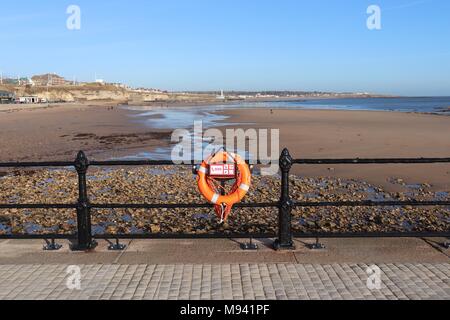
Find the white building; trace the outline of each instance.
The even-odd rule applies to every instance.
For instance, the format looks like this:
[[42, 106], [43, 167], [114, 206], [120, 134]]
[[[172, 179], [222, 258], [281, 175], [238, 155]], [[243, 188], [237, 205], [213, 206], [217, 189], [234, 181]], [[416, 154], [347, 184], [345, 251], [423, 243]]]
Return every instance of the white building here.
[[221, 95], [217, 96], [216, 98], [219, 100], [225, 100], [226, 98], [224, 94], [224, 92], [225, 91], [221, 90]]
[[23, 97], [18, 97], [17, 101], [21, 104], [32, 104], [41, 102], [39, 98], [36, 96], [21, 96]]

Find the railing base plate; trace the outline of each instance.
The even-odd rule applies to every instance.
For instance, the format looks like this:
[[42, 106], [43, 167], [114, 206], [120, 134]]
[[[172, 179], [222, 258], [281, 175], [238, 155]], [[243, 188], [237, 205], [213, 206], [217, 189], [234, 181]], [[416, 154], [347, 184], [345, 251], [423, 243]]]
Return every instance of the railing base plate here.
[[89, 245], [85, 247], [86, 246], [80, 246], [76, 243], [70, 246], [71, 251], [90, 251], [95, 249], [98, 245], [99, 244], [95, 241], [92, 241]]
[[63, 246], [59, 244], [55, 243], [54, 239], [53, 238], [51, 242], [50, 242], [46, 240], [46, 245], [43, 246], [43, 250], [46, 251], [56, 251], [60, 250]]
[[295, 243], [291, 242], [287, 244], [281, 244], [279, 240], [275, 240], [274, 244], [273, 245], [274, 250], [279, 251], [290, 250], [294, 250], [296, 249], [294, 244]]
[[116, 243], [111, 243], [111, 241], [108, 247], [108, 250], [111, 251], [124, 251], [127, 247], [127, 245], [123, 244], [120, 243], [118, 239], [116, 239]]
[[324, 244], [320, 243], [315, 243], [313, 244], [307, 244], [306, 246], [311, 250], [322, 250], [326, 249], [326, 246]]
[[251, 242], [249, 243], [245, 243], [241, 244], [241, 249], [245, 251], [255, 251], [259, 249], [257, 244], [251, 243]]

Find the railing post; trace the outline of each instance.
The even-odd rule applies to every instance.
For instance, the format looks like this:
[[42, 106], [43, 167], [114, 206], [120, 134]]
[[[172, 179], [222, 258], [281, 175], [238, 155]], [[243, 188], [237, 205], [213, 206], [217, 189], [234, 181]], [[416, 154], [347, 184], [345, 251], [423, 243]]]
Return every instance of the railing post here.
[[281, 154], [279, 162], [281, 173], [281, 194], [279, 208], [279, 238], [275, 242], [273, 247], [277, 250], [290, 250], [295, 249], [292, 234], [291, 215], [293, 207], [293, 203], [290, 197], [289, 188], [289, 180], [290, 170], [293, 164], [293, 160], [288, 150], [289, 149], [284, 149]]
[[89, 166], [89, 162], [84, 152], [80, 151], [77, 156], [75, 163], [75, 168], [78, 174], [78, 178], [79, 196], [77, 206], [77, 220], [78, 240], [77, 244], [71, 247], [72, 250], [77, 251], [85, 251], [93, 249], [98, 245], [92, 238], [90, 205], [88, 196], [87, 191], [87, 187], [86, 174]]

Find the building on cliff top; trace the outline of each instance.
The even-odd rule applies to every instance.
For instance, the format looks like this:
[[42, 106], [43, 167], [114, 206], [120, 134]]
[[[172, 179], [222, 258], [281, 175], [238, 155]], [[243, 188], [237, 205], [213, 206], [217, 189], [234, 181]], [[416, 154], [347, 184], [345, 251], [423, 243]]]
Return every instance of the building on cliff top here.
[[62, 77], [56, 74], [45, 74], [43, 75], [36, 75], [31, 78], [33, 85], [38, 86], [61, 86], [69, 84], [69, 81], [68, 81]]

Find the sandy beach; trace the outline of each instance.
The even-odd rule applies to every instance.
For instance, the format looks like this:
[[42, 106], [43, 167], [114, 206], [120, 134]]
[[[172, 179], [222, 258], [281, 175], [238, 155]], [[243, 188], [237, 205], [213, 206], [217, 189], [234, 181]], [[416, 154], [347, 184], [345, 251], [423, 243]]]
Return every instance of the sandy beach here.
[[[320, 110], [277, 110], [259, 109], [257, 110], [227, 110], [226, 114], [231, 116], [230, 122], [243, 123], [242, 127], [267, 128], [280, 129], [281, 148], [288, 147], [293, 158], [386, 158], [419, 157], [450, 157], [450, 116], [389, 112]], [[293, 173], [307, 177], [318, 177], [322, 176], [364, 180], [392, 191], [404, 190], [405, 185], [429, 184], [432, 189], [450, 190], [450, 166], [438, 164], [436, 165], [361, 165], [321, 166], [294, 166]], [[252, 121], [255, 125], [245, 125]]]
[[[236, 124], [231, 127], [280, 129], [281, 139], [280, 148], [287, 147], [295, 158], [339, 158], [368, 157], [372, 158], [395, 157], [448, 157], [450, 153], [450, 116], [389, 112], [314, 110], [283, 110], [257, 109], [243, 109], [241, 110], [225, 110], [214, 113], [230, 117], [224, 122]], [[150, 151], [158, 147], [169, 147], [171, 129], [156, 129], [144, 124], [140, 117], [134, 117], [140, 112], [117, 107], [102, 105], [90, 106], [79, 104], [72, 104], [48, 108], [7, 112], [0, 112], [0, 151], [0, 161], [43, 160], [72, 160], [78, 150], [84, 150], [90, 158], [99, 160], [133, 155], [145, 151]], [[385, 188], [390, 191], [404, 191], [406, 186], [426, 183], [433, 190], [450, 190], [450, 166], [438, 165], [355, 165], [337, 166], [295, 166], [293, 172], [303, 177], [340, 177], [348, 179], [360, 179]], [[220, 129], [225, 129], [231, 126], [224, 126]]]
[[170, 130], [150, 129], [131, 117], [135, 112], [106, 104], [87, 105], [81, 104], [70, 104], [66, 105], [56, 105], [49, 108], [38, 108], [0, 112], [0, 150], [2, 150], [0, 161], [17, 161], [62, 160], [71, 160], [76, 156], [77, 150], [83, 150], [91, 157], [102, 159], [117, 157], [132, 154], [134, 149], [149, 149], [164, 145], [168, 145], [170, 140]]

